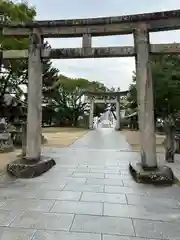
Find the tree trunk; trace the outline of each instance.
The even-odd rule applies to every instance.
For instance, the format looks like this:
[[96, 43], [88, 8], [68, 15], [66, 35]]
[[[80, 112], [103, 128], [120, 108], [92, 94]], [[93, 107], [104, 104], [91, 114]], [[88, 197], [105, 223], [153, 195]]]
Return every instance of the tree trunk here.
[[26, 126], [23, 122], [22, 127], [22, 157], [25, 157], [26, 155]]
[[174, 162], [175, 148], [175, 129], [174, 124], [173, 124], [171, 119], [167, 119], [169, 120], [166, 120], [165, 125], [165, 131], [166, 135], [165, 144], [165, 158], [167, 162], [172, 162], [170, 163]]
[[180, 154], [180, 137], [176, 135], [175, 142], [175, 153], [176, 153]]
[[49, 119], [49, 126], [53, 125], [52, 124], [52, 118], [50, 114]]
[[76, 116], [74, 116], [73, 121], [73, 126], [76, 127], [78, 126], [78, 117]]

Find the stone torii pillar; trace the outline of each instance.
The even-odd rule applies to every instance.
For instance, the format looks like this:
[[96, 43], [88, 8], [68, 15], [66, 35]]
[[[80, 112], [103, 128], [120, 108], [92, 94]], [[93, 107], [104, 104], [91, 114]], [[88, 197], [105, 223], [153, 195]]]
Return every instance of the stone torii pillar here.
[[146, 24], [142, 24], [140, 23], [134, 31], [134, 38], [136, 54], [136, 75], [137, 87], [138, 101], [139, 121], [141, 148], [141, 163], [133, 164], [135, 163], [130, 164], [129, 168], [132, 175], [138, 182], [163, 183], [173, 183], [173, 174], [171, 169], [166, 167], [161, 168], [157, 166], [156, 151], [156, 142], [155, 133], [154, 114], [153, 89], [150, 58], [150, 54], [149, 33]]
[[41, 151], [41, 133], [42, 111], [42, 66], [41, 53], [41, 49], [43, 49], [43, 44], [41, 36], [37, 28], [33, 33], [30, 38], [29, 54], [28, 77], [28, 103], [27, 126], [27, 139], [26, 154], [26, 158], [30, 160], [36, 160], [40, 159]]
[[94, 99], [92, 96], [90, 99], [90, 106], [89, 121], [89, 129], [93, 129], [93, 125], [94, 113]]
[[157, 168], [156, 151], [155, 129], [154, 122], [154, 111], [153, 94], [153, 90], [151, 70], [149, 42], [149, 35], [148, 30], [145, 24], [141, 24], [137, 30], [136, 29], [134, 34], [135, 40], [135, 48], [137, 53], [136, 57], [136, 61], [137, 85], [138, 102], [139, 120], [140, 129], [141, 149], [141, 154], [142, 166], [145, 168]]
[[116, 124], [115, 128], [117, 131], [120, 130], [120, 122], [121, 118], [120, 113], [120, 97], [118, 94], [116, 97]]
[[28, 106], [27, 123], [26, 154], [25, 158], [17, 160], [7, 165], [7, 171], [13, 175], [17, 177], [28, 178], [39, 176], [54, 166], [56, 162], [52, 158], [41, 156], [41, 133], [42, 111], [42, 69], [41, 50], [43, 47], [42, 39], [38, 29], [34, 29], [30, 37], [29, 55], [28, 70]]

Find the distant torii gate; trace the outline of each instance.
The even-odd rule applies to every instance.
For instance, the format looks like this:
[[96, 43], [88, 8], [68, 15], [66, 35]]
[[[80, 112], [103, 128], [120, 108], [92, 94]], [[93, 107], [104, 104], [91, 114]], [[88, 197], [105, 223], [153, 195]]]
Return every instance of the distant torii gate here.
[[[94, 109], [94, 104], [97, 103], [115, 103], [116, 105], [116, 124], [115, 128], [116, 130], [120, 130], [121, 129], [121, 125], [120, 123], [121, 119], [120, 110], [120, 97], [123, 96], [127, 95], [128, 91], [114, 92], [94, 92], [88, 91], [87, 93], [86, 91], [86, 96], [88, 96], [88, 101], [90, 105], [89, 122], [89, 129], [93, 129], [93, 125]], [[96, 99], [93, 97], [101, 97], [100, 96], [105, 98], [103, 99]], [[110, 97], [110, 99], [104, 99], [108, 97]]]

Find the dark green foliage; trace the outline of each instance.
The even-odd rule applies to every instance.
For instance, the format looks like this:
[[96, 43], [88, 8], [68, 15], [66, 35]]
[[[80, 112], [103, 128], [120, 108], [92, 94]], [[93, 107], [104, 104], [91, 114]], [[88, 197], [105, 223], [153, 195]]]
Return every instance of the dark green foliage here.
[[[180, 109], [180, 57], [177, 55], [172, 56], [168, 55], [162, 55], [158, 56], [153, 56], [152, 59], [152, 65], [151, 63], [152, 69], [152, 75], [154, 91], [154, 103], [155, 115], [157, 119], [159, 117], [164, 119], [166, 116], [171, 115], [175, 116], [179, 111]], [[137, 109], [137, 102], [136, 81], [136, 77], [134, 73], [133, 80], [133, 84], [129, 87], [130, 93], [128, 98], [129, 102], [129, 107], [135, 109]]]

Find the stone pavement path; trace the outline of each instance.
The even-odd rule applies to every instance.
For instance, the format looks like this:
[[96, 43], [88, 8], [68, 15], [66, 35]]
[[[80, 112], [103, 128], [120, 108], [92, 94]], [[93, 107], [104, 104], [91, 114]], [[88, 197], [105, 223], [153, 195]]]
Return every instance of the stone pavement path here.
[[0, 181], [0, 240], [31, 240], [59, 240], [57, 239], [67, 240], [155, 240], [159, 239], [180, 240], [180, 188], [176, 186], [163, 188], [136, 184], [131, 178], [128, 172], [128, 162], [139, 158], [139, 154], [130, 152], [128, 144], [120, 133], [105, 129], [98, 132], [93, 131], [88, 134], [82, 139], [73, 144], [70, 148], [60, 149], [51, 148], [44, 149], [44, 153], [52, 156], [58, 164], [50, 171], [38, 178], [13, 180], [5, 176], [1, 176]]
[[94, 131], [92, 131], [87, 134], [82, 138], [78, 140], [73, 144], [72, 143], [71, 148], [80, 148], [99, 149], [114, 150], [129, 151], [132, 149], [131, 148], [126, 140], [123, 135], [111, 128], [98, 128]]

